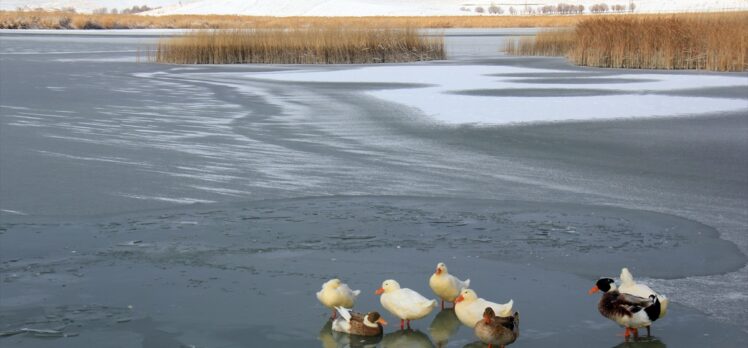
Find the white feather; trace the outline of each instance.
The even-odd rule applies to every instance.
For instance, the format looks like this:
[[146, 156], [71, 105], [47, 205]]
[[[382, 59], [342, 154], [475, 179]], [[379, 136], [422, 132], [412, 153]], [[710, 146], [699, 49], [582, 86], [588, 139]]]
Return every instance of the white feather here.
[[338, 306], [336, 309], [338, 313], [345, 321], [350, 322], [351, 318], [351, 313], [350, 315], [349, 309], [343, 308], [345, 307]]

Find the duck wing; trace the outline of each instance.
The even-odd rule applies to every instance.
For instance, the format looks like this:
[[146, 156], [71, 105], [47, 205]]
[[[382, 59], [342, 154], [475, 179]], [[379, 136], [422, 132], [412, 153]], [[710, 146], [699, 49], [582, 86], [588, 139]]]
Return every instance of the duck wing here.
[[360, 294], [361, 290], [353, 290], [346, 284], [341, 284], [338, 288], [339, 291], [346, 296], [350, 297], [354, 299]]
[[436, 305], [436, 301], [427, 299], [419, 293], [408, 288], [403, 288], [392, 293], [392, 298], [393, 302], [397, 303], [401, 310], [412, 315], [416, 315], [425, 308]]
[[654, 303], [653, 298], [645, 298], [624, 293], [619, 293], [617, 297], [614, 300], [614, 305], [618, 306], [625, 309], [631, 313], [636, 313], [643, 309], [653, 305]]
[[453, 287], [461, 291], [464, 289], [468, 289], [470, 284], [470, 279], [465, 279], [467, 280], [463, 281], [458, 278], [454, 276], [451, 276], [451, 280]]

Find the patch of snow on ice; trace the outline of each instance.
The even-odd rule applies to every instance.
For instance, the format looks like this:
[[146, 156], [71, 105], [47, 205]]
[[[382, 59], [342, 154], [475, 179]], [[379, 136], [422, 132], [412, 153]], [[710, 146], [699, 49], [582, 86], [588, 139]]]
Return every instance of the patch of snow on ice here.
[[[497, 74], [560, 72], [556, 70], [533, 69], [497, 66], [493, 67], [470, 65], [440, 66], [412, 65], [391, 65], [332, 71], [294, 72], [279, 72], [252, 74], [247, 77], [271, 80], [288, 81], [364, 83], [418, 83], [431, 85], [427, 87], [382, 90], [366, 92], [374, 97], [415, 108], [436, 121], [447, 124], [486, 124], [497, 125], [519, 123], [579, 120], [675, 116], [692, 115], [748, 109], [745, 100], [735, 99], [657, 95], [641, 93], [670, 91], [699, 88], [741, 86], [746, 84], [745, 78], [730, 76], [680, 74], [641, 74], [637, 75], [605, 76], [605, 83], [593, 83], [595, 78], [586, 78], [585, 84], [567, 83], [548, 83], [530, 78], [522, 79]], [[579, 88], [618, 92], [616, 95], [560, 97], [510, 97], [457, 95], [452, 92], [480, 89], [549, 89], [575, 89]]]

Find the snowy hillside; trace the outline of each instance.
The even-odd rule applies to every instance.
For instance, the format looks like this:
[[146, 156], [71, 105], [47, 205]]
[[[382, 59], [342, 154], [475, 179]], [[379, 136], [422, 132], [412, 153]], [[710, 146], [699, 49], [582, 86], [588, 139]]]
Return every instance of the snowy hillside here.
[[105, 7], [109, 9], [115, 8], [119, 10], [136, 6], [146, 5], [151, 8], [185, 4], [198, 1], [199, 0], [0, 0], [0, 10], [31, 9], [41, 8], [50, 9], [75, 8], [77, 12], [92, 12], [93, 10]]
[[478, 15], [477, 8], [483, 9], [486, 15], [491, 4], [500, 7], [507, 16], [511, 8], [521, 15], [526, 7], [535, 9], [547, 5], [556, 5], [560, 3], [583, 5], [588, 9], [595, 4], [621, 5], [628, 6], [632, 1], [635, 5], [635, 12], [641, 13], [664, 12], [686, 12], [732, 10], [748, 10], [748, 0], [526, 0], [498, 0], [492, 1], [480, 0], [476, 1], [462, 0], [1, 0], [0, 9], [11, 10], [18, 8], [41, 8], [51, 9], [67, 7], [73, 7], [80, 12], [90, 12], [95, 9], [104, 7], [121, 9], [139, 5], [147, 5], [152, 8], [162, 7], [149, 13], [153, 15], [192, 14], [232, 14], [270, 16], [428, 16], [451, 15]]

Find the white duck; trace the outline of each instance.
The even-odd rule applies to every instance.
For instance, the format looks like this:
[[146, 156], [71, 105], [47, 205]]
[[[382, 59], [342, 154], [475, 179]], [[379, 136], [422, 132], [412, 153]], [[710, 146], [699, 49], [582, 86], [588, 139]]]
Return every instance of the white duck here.
[[435, 273], [430, 277], [429, 282], [430, 287], [441, 300], [441, 309], [444, 309], [444, 301], [453, 302], [459, 295], [462, 290], [469, 288], [470, 283], [470, 279], [463, 281], [448, 273], [447, 266], [442, 262], [437, 264]]
[[360, 294], [360, 290], [353, 291], [347, 284], [341, 282], [341, 280], [336, 278], [337, 279], [332, 279], [324, 283], [320, 291], [316, 293], [318, 300], [326, 307], [332, 310], [332, 317], [334, 320], [337, 316], [336, 307], [340, 306], [346, 308], [352, 308], [358, 295]]
[[471, 328], [474, 328], [477, 322], [483, 318], [484, 311], [487, 307], [491, 307], [498, 317], [508, 317], [512, 315], [513, 300], [503, 304], [494, 303], [478, 297], [475, 291], [471, 289], [464, 289], [461, 293], [455, 300], [455, 313], [460, 321], [465, 325]]
[[[654, 304], [651, 308], [647, 308], [649, 317], [652, 322], [665, 316], [669, 302], [668, 298], [665, 296], [657, 293], [645, 284], [637, 283], [628, 269], [624, 267], [620, 273], [621, 284], [618, 288], [619, 293], [628, 294], [643, 298], [649, 298], [651, 294], [655, 296]], [[646, 326], [648, 335], [650, 335], [651, 331], [650, 326]]]
[[404, 329], [406, 320], [410, 330], [410, 321], [420, 319], [426, 316], [433, 310], [436, 305], [436, 300], [429, 300], [417, 292], [407, 288], [401, 288], [398, 282], [390, 279], [383, 282], [381, 288], [376, 291], [376, 295], [381, 295], [380, 301], [383, 307], [401, 320], [400, 327]]

